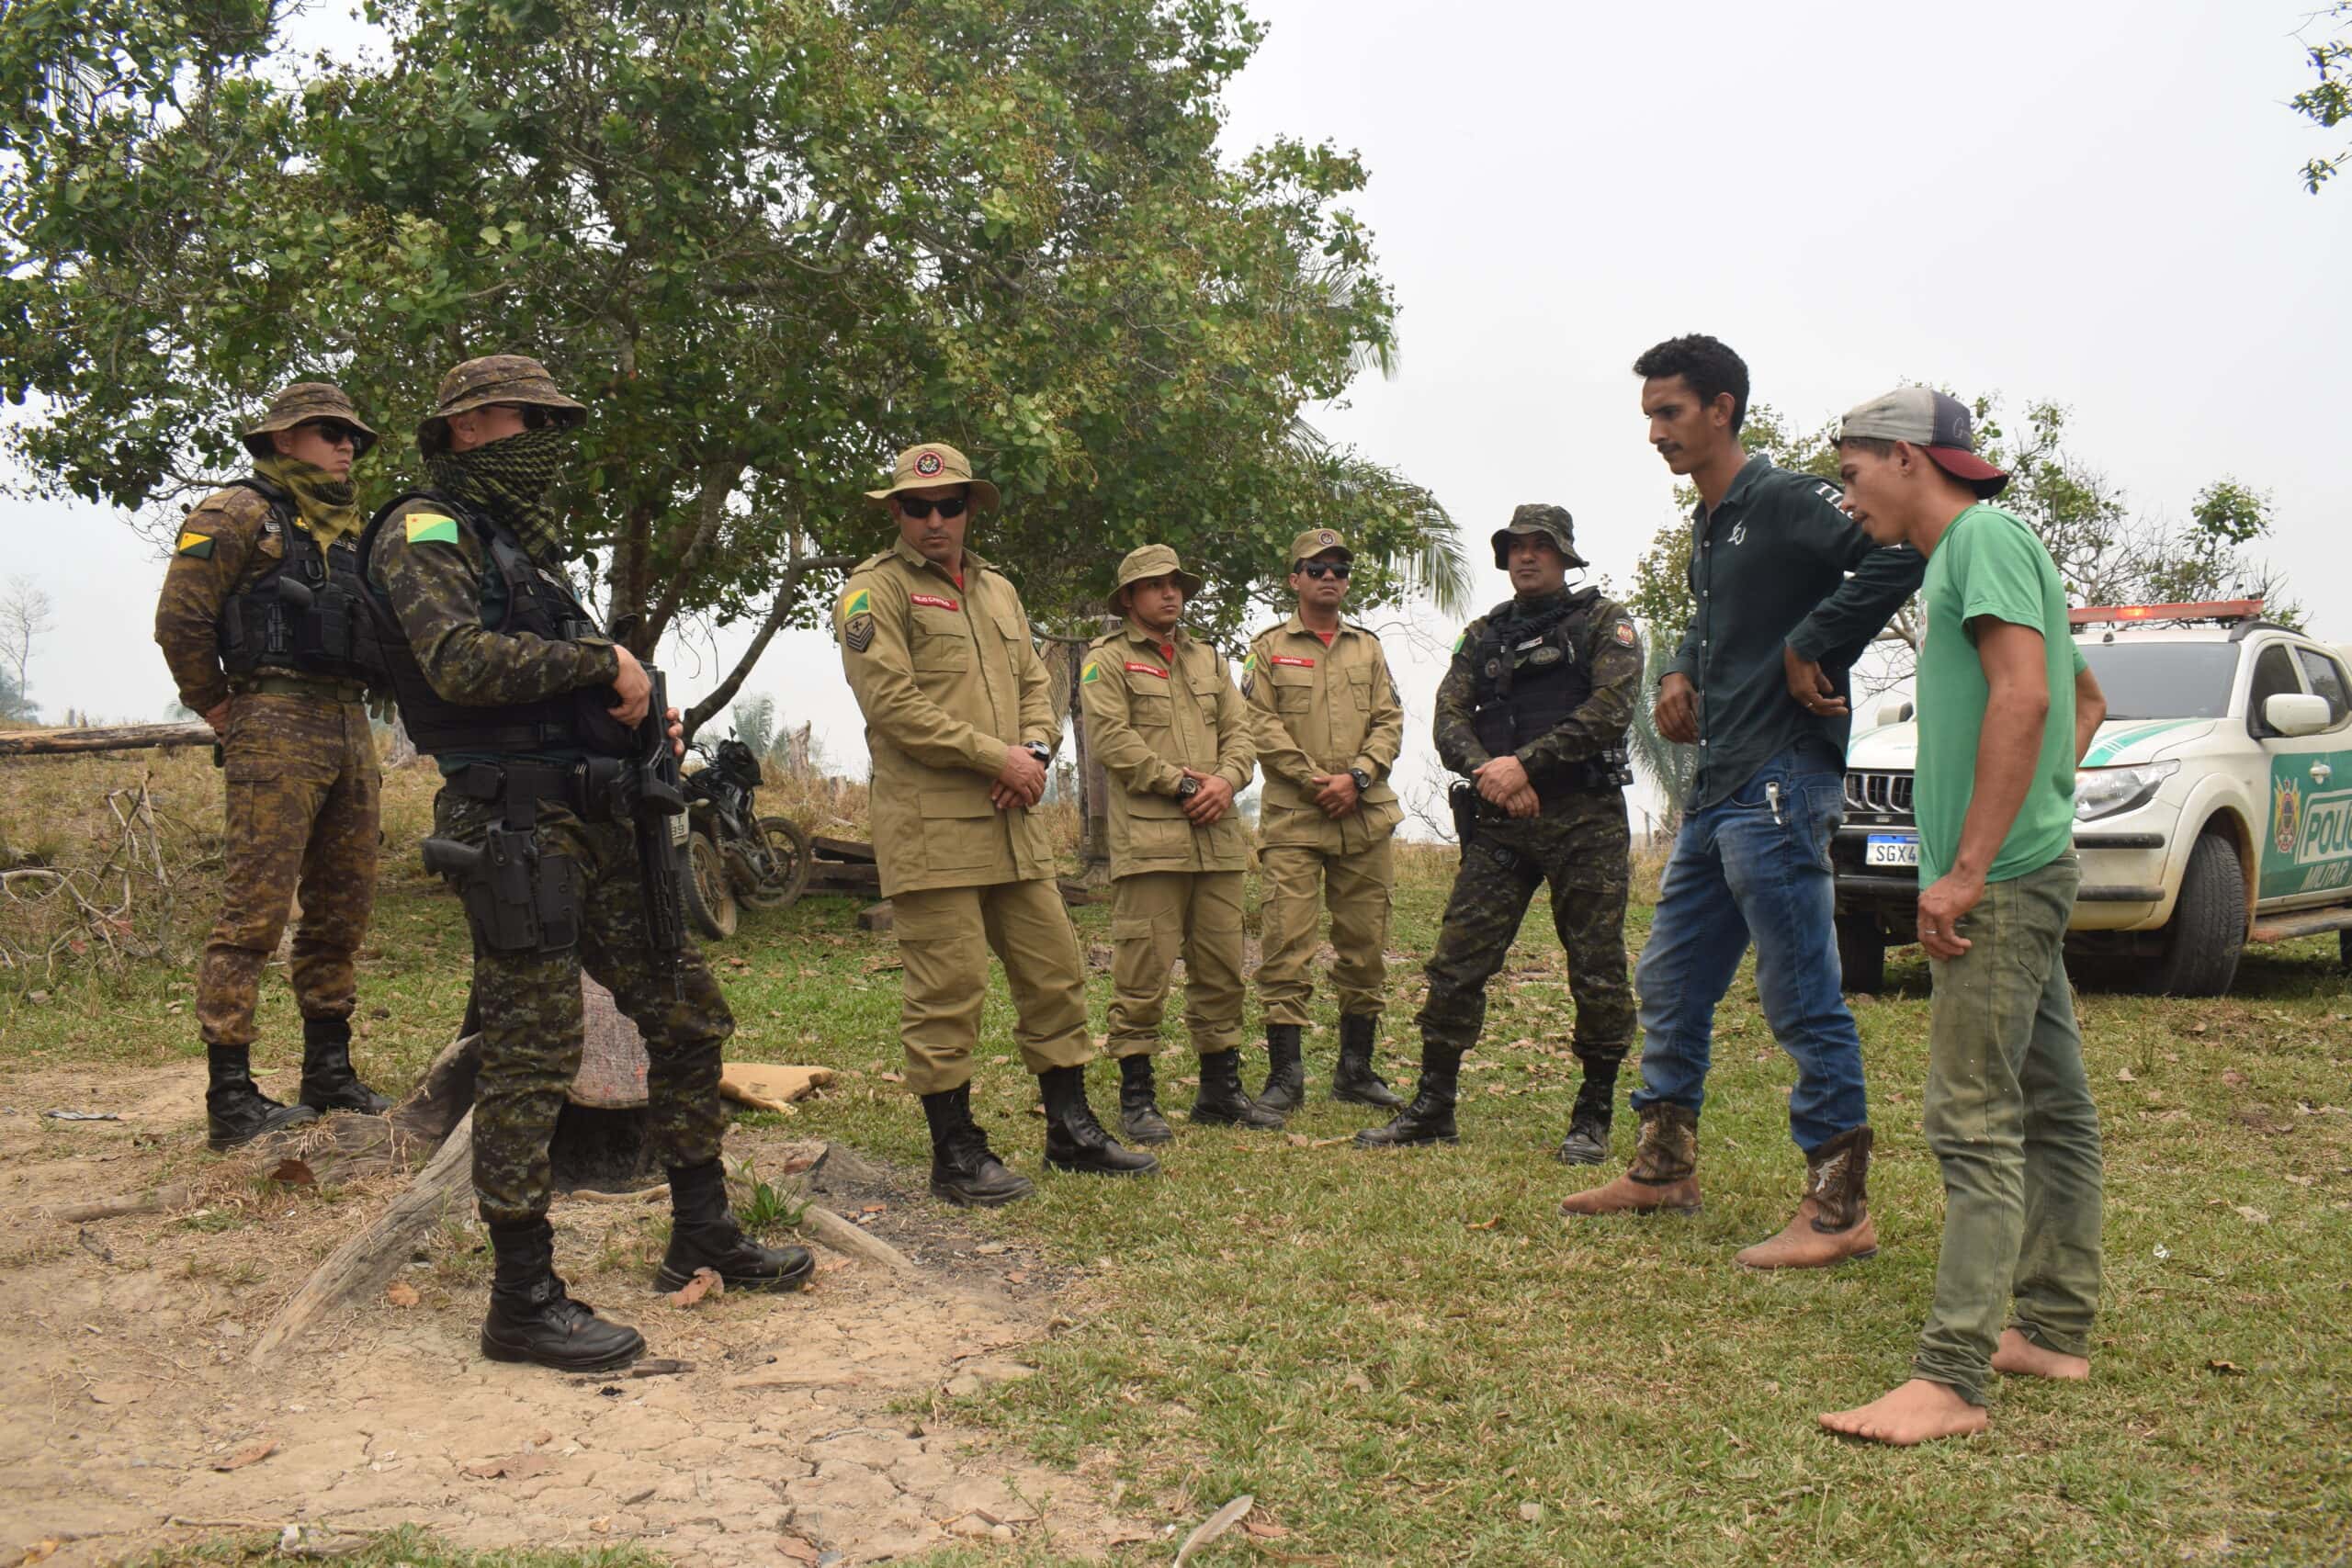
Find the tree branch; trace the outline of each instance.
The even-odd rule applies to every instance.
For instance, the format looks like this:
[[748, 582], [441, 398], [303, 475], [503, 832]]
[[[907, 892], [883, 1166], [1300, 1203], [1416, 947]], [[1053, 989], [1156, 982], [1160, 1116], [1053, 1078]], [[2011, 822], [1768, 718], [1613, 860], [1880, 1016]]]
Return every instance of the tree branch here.
[[804, 575], [816, 571], [845, 570], [857, 564], [860, 557], [845, 555], [797, 558], [786, 564], [767, 616], [747, 649], [720, 684], [684, 714], [684, 729], [688, 739], [733, 698], [789, 614], [798, 583]]

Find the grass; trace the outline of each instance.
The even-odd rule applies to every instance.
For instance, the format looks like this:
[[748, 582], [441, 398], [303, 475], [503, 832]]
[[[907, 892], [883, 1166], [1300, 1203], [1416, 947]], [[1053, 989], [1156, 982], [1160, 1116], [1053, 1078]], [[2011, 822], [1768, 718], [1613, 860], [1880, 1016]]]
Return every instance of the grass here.
[[[1747, 1276], [1730, 1256], [1784, 1220], [1801, 1174], [1783, 1111], [1792, 1077], [1744, 975], [1721, 1010], [1700, 1172], [1709, 1205], [1699, 1217], [1565, 1224], [1555, 1210], [1564, 1191], [1606, 1176], [1552, 1164], [1575, 1081], [1562, 958], [1539, 919], [1496, 984], [1485, 1047], [1468, 1063], [1461, 1147], [1373, 1156], [1333, 1144], [1371, 1117], [1322, 1098], [1335, 1042], [1328, 1010], [1307, 1044], [1315, 1097], [1284, 1135], [1183, 1126], [1155, 1182], [1042, 1179], [1036, 1199], [971, 1223], [1040, 1247], [1077, 1272], [1071, 1329], [1037, 1348], [1043, 1375], [974, 1397], [960, 1411], [1049, 1460], [1102, 1466], [1128, 1486], [1124, 1506], [1188, 1525], [1242, 1491], [1290, 1534], [1264, 1541], [1232, 1534], [1197, 1561], [1592, 1563], [2345, 1562], [2352, 1537], [2352, 998], [2330, 941], [2255, 951], [2230, 998], [2192, 1002], [2092, 992], [2080, 998], [2086, 1054], [2107, 1129], [2107, 1286], [2088, 1387], [2001, 1386], [1989, 1438], [1903, 1453], [1844, 1445], [1813, 1429], [1815, 1413], [1866, 1400], [1905, 1376], [1936, 1267], [1940, 1185], [1917, 1128], [1928, 1000], [1925, 964], [1896, 953], [1884, 996], [1856, 1000], [1880, 1145], [1871, 1193], [1884, 1249], [1877, 1260], [1823, 1276]], [[925, 1156], [922, 1117], [899, 1089], [892, 941], [855, 930], [851, 901], [817, 898], [773, 914], [746, 909], [738, 939], [709, 950], [738, 1011], [737, 1055], [832, 1066], [842, 1077], [796, 1126], [909, 1164]], [[429, 780], [395, 779], [385, 885], [363, 975], [361, 1062], [386, 1089], [401, 1089], [446, 1038], [463, 1004], [465, 940], [457, 908], [414, 868]], [[196, 1056], [187, 966], [75, 970], [40, 1005], [0, 992], [0, 1030], [20, 1060], [160, 1062]], [[991, 978], [974, 1102], [1001, 1148], [1037, 1175], [1039, 1134], [1001, 978]], [[1394, 946], [1427, 951], [1451, 871], [1451, 853], [1406, 854]], [[1404, 1088], [1419, 967], [1395, 964], [1384, 1061]], [[265, 1037], [290, 1055], [292, 1010], [275, 972], [265, 995]], [[1107, 909], [1077, 910], [1084, 942], [1107, 942]], [[1113, 1102], [1108, 1064], [1091, 1080], [1098, 1108]], [[1649, 910], [1636, 907], [1627, 942], [1638, 949]], [[1098, 1030], [1106, 987], [1089, 987]]]

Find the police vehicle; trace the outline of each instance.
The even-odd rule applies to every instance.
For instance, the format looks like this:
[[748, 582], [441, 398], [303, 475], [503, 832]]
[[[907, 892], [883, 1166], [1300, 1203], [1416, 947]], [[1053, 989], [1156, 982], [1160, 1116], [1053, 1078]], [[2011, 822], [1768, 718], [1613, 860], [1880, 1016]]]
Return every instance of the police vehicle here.
[[[2228, 991], [2245, 945], [2335, 931], [2345, 963], [2352, 967], [2352, 678], [2346, 652], [2261, 618], [2261, 600], [2091, 608], [2072, 611], [2076, 642], [2107, 697], [2109, 712], [2076, 774], [2075, 840], [2083, 876], [2067, 946], [2070, 953], [2125, 955], [2144, 983], [2159, 995], [2215, 996]], [[1880, 727], [1857, 735], [1849, 747], [1844, 821], [1834, 840], [1839, 949], [1847, 990], [1878, 990], [1887, 946], [1915, 942], [1918, 840], [1911, 808], [1917, 728], [1907, 702], [1882, 708]]]

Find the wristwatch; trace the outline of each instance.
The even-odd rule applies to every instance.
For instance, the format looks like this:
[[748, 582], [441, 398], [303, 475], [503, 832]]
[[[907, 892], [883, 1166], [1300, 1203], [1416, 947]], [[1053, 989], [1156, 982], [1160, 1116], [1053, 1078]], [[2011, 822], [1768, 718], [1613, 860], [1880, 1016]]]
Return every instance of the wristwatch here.
[[1180, 784], [1176, 792], [1176, 797], [1181, 800], [1188, 800], [1197, 794], [1201, 787], [1200, 779], [1186, 775]]
[[1052, 755], [1051, 748], [1044, 742], [1035, 740], [1023, 743], [1023, 748], [1030, 753], [1041, 765], [1050, 762]]
[[1367, 772], [1359, 768], [1351, 768], [1348, 774], [1352, 780], [1360, 795], [1368, 791], [1374, 780]]

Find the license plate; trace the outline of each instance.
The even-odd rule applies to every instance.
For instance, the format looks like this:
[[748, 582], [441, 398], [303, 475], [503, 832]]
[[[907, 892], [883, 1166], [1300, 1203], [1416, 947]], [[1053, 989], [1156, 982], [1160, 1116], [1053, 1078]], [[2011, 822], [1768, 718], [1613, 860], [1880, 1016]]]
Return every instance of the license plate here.
[[1871, 866], [1917, 867], [1919, 863], [1919, 840], [1915, 834], [1872, 834], [1866, 837], [1865, 863]]

